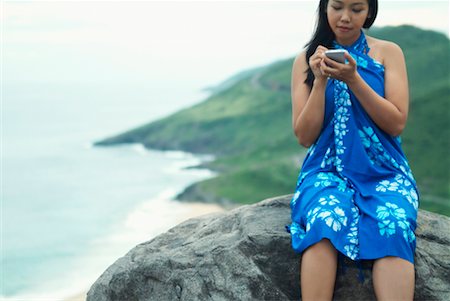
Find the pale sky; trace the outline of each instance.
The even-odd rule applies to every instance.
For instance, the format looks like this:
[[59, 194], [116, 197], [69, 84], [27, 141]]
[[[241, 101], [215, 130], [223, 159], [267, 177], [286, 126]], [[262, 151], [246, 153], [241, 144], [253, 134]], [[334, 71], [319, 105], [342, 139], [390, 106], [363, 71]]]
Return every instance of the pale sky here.
[[[63, 82], [137, 82], [177, 80], [208, 84], [214, 84], [244, 69], [267, 64], [275, 60], [293, 56], [299, 52], [310, 37], [314, 23], [317, 1], [159, 1], [3, 1], [1, 5], [2, 39], [2, 73], [4, 82], [48, 81]], [[449, 1], [380, 1], [379, 13], [374, 26], [410, 24], [424, 28], [437, 30], [449, 34]]]

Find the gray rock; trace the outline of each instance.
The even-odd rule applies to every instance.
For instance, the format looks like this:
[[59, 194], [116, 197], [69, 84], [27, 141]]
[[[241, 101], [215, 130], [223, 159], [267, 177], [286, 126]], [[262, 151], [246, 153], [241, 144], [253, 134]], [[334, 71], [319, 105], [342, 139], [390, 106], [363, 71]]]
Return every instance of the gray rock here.
[[[289, 202], [292, 196], [283, 196], [262, 201], [256, 204], [242, 206], [226, 212], [210, 214], [188, 220], [147, 242], [138, 245], [108, 268], [92, 286], [87, 295], [87, 301], [118, 300], [300, 300], [299, 273], [300, 255], [291, 250], [289, 233], [285, 232], [285, 225], [290, 223], [290, 213]], [[440, 215], [420, 210], [418, 219], [416, 259], [416, 279], [415, 300], [450, 300], [450, 218]], [[349, 266], [344, 273], [338, 273], [335, 287], [334, 300], [375, 300], [371, 277], [371, 261], [364, 265], [365, 282], [361, 284], [358, 280], [358, 269], [352, 260], [344, 260]]]

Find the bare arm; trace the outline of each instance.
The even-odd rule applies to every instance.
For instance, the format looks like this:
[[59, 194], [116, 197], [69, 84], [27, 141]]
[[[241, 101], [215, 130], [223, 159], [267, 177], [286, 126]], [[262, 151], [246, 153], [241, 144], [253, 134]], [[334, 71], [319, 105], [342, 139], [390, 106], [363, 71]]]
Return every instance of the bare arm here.
[[322, 127], [325, 108], [325, 90], [327, 79], [322, 74], [320, 70], [320, 64], [322, 60], [322, 53], [326, 48], [319, 46], [317, 52], [310, 59], [309, 65], [311, 65], [316, 76], [312, 88], [304, 83], [307, 76], [305, 72], [308, 67], [306, 60], [306, 53], [304, 52], [299, 55], [294, 62], [292, 73], [291, 89], [292, 105], [292, 124], [294, 132], [300, 144], [306, 148], [313, 144], [319, 135]]
[[[408, 113], [409, 101], [408, 84], [406, 66], [403, 53], [397, 45], [393, 43], [386, 43], [382, 48], [385, 68], [385, 96], [384, 98], [377, 94], [362, 78], [356, 70], [356, 63], [351, 56], [347, 56], [349, 63], [347, 68], [355, 67], [354, 73], [350, 71], [348, 75], [339, 65], [337, 68], [325, 69], [330, 72], [333, 76], [346, 82], [372, 120], [384, 131], [392, 136], [397, 136], [401, 134], [406, 124]], [[334, 62], [326, 58], [325, 63], [337, 66]]]

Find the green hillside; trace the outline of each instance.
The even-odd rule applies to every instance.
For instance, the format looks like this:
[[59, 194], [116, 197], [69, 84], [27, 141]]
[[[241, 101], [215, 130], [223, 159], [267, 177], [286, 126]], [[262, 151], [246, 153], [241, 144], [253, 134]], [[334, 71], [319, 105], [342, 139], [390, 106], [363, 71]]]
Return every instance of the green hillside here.
[[[101, 141], [96, 145], [108, 145], [122, 143], [143, 143], [146, 147], [164, 150], [172, 149], [200, 153], [216, 154], [217, 159], [206, 166], [220, 172], [219, 176], [196, 184], [180, 197], [199, 198], [206, 196], [214, 201], [228, 200], [240, 203], [253, 203], [272, 196], [293, 193], [298, 173], [306, 150], [298, 145], [291, 127], [291, 113], [290, 80], [293, 57], [264, 67], [245, 71], [214, 90], [214, 94], [202, 103], [157, 121]], [[422, 195], [421, 208], [450, 216], [450, 205], [449, 160], [447, 155], [449, 131], [449, 96], [450, 88], [449, 59], [449, 40], [445, 35], [408, 26], [375, 28], [368, 34], [398, 43], [404, 51], [408, 67], [411, 95], [411, 101], [408, 125], [402, 136], [404, 149], [416, 178]]]
[[368, 34], [378, 38], [392, 41], [400, 45], [403, 50], [407, 64], [409, 81], [410, 83], [411, 101], [414, 101], [416, 97], [424, 96], [432, 90], [449, 84], [449, 61], [450, 45], [449, 40], [444, 34], [433, 31], [423, 30], [409, 26], [401, 26], [397, 27], [392, 27], [374, 28]]

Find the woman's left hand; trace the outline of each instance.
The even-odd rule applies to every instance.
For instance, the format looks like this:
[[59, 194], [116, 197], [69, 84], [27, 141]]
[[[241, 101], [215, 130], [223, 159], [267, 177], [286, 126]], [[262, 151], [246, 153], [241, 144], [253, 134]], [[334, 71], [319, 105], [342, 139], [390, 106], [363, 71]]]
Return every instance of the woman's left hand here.
[[345, 53], [345, 57], [348, 61], [348, 64], [340, 63], [333, 60], [325, 56], [321, 63], [321, 71], [329, 77], [343, 81], [347, 83], [355, 80], [357, 76], [357, 63], [349, 53]]

